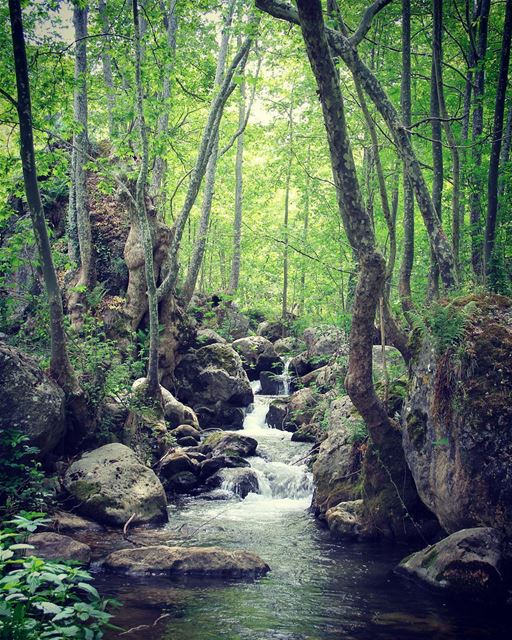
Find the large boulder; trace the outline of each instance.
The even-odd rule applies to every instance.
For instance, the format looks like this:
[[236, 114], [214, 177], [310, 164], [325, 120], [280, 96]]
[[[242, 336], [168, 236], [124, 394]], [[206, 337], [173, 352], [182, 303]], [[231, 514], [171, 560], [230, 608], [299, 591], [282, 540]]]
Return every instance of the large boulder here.
[[254, 469], [237, 467], [235, 468], [225, 468], [220, 471], [208, 479], [207, 483], [209, 487], [216, 488], [220, 487], [225, 490], [235, 493], [243, 499], [250, 493], [260, 493], [260, 487], [257, 473]]
[[248, 377], [243, 368], [240, 356], [230, 345], [216, 343], [192, 351], [185, 355], [175, 371], [177, 394], [179, 400], [192, 407], [196, 413], [203, 428], [212, 428], [239, 429], [243, 427], [244, 410], [253, 400], [253, 394]]
[[220, 431], [210, 434], [204, 441], [201, 446], [204, 453], [208, 453], [214, 456], [241, 456], [246, 457], [254, 455], [258, 445], [257, 441], [253, 438], [235, 433], [225, 432]]
[[288, 412], [283, 426], [285, 430], [293, 432], [302, 426], [310, 423], [317, 407], [318, 399], [312, 389], [308, 388], [302, 388], [290, 395], [288, 405]]
[[358, 424], [358, 420], [355, 409], [348, 396], [344, 396], [331, 402], [328, 414], [328, 427], [327, 436], [320, 446], [318, 454], [313, 466], [313, 477], [315, 487], [312, 506], [317, 515], [323, 517], [328, 510], [340, 503], [354, 500], [360, 498], [360, 490], [359, 485], [361, 466], [361, 455], [358, 447], [354, 440], [354, 428]]
[[[199, 422], [194, 410], [187, 406], [175, 398], [172, 393], [162, 386], [160, 386], [160, 391], [162, 395], [163, 402], [164, 416], [167, 424], [172, 429], [182, 425], [192, 425], [195, 429], [199, 429]], [[132, 386], [132, 392], [135, 394], [141, 391], [146, 383], [146, 378], [140, 378], [135, 381]]]
[[292, 336], [287, 337], [278, 339], [274, 343], [274, 348], [277, 354], [281, 356], [303, 352], [306, 348], [306, 344], [301, 340]]
[[316, 357], [320, 358], [324, 356], [330, 357], [336, 355], [348, 355], [348, 339], [344, 332], [338, 328], [332, 325], [319, 325], [319, 326], [308, 328], [304, 332], [303, 336], [307, 347], [309, 357]]
[[198, 348], [212, 344], [227, 344], [227, 340], [220, 335], [212, 329], [208, 328], [202, 328], [197, 331], [196, 340], [196, 347]]
[[249, 333], [250, 327], [250, 319], [240, 311], [235, 303], [231, 301], [220, 304], [214, 308], [214, 310], [216, 317], [217, 326], [222, 329], [223, 333], [230, 336], [234, 340], [244, 337]]
[[266, 415], [266, 422], [271, 427], [280, 430], [285, 430], [285, 425], [288, 414], [289, 397], [278, 397], [270, 403], [268, 411]]
[[79, 542], [68, 536], [50, 532], [43, 532], [30, 535], [27, 541], [33, 548], [28, 554], [49, 560], [66, 561], [73, 561], [85, 565], [89, 565], [91, 558], [91, 550], [89, 546], [83, 543]]
[[45, 456], [56, 447], [65, 435], [66, 427], [64, 408], [64, 391], [40, 369], [36, 362], [18, 350], [0, 342], [0, 430], [8, 428], [19, 430], [29, 438], [30, 444], [39, 448], [41, 456]]
[[243, 366], [250, 380], [255, 380], [259, 379], [260, 373], [264, 371], [269, 371], [277, 374], [282, 372], [283, 368], [283, 362], [276, 352], [271, 342], [262, 336], [251, 336], [235, 340], [232, 344], [233, 347], [241, 357]]
[[503, 578], [504, 559], [503, 548], [503, 535], [494, 528], [480, 527], [458, 531], [439, 542], [409, 556], [402, 561], [395, 570], [397, 574], [414, 580], [429, 587], [463, 599], [493, 600], [505, 596], [505, 586]]
[[408, 398], [403, 405], [403, 446], [420, 498], [438, 518], [443, 528], [449, 533], [468, 527], [492, 526], [512, 535], [512, 300], [497, 295], [458, 299], [449, 305], [438, 305], [421, 341], [413, 370]]
[[123, 444], [110, 444], [85, 454], [68, 468], [63, 481], [64, 487], [77, 502], [77, 511], [103, 523], [121, 527], [134, 515], [132, 522], [139, 523], [167, 519], [165, 492], [161, 483], [153, 471], [141, 463], [132, 450]]
[[228, 550], [212, 547], [208, 548], [196, 547], [170, 547], [161, 545], [132, 549], [125, 549], [114, 552], [105, 559], [103, 566], [108, 571], [137, 575], [162, 575], [170, 578], [182, 576], [195, 576], [209, 578], [252, 578], [266, 574], [271, 569], [264, 561], [255, 554], [244, 551]]
[[359, 499], [340, 503], [328, 510], [325, 515], [326, 521], [330, 531], [336, 538], [347, 541], [355, 541], [360, 538], [362, 526], [361, 525], [363, 504], [363, 500]]
[[273, 342], [274, 342], [284, 337], [286, 333], [286, 328], [282, 322], [277, 321], [273, 322], [269, 321], [263, 321], [258, 325], [257, 330], [257, 335], [265, 338]]

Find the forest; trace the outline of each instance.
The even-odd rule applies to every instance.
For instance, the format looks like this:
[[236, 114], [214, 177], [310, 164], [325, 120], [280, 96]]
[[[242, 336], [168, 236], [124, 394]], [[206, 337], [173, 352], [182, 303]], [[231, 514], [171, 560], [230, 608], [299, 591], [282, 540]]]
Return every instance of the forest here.
[[510, 83], [512, 0], [0, 0], [0, 640], [128, 639], [183, 640], [427, 640], [506, 640], [512, 619], [512, 99]]

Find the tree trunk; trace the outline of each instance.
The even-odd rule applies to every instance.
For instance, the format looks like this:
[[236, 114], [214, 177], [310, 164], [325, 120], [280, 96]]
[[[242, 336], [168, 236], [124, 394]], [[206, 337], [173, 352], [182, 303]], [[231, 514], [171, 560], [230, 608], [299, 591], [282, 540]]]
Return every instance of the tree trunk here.
[[175, 289], [178, 276], [179, 266], [178, 255], [182, 237], [191, 209], [195, 202], [216, 138], [224, 107], [229, 97], [234, 90], [236, 85], [233, 81], [233, 77], [237, 68], [243, 70], [254, 36], [249, 35], [235, 55], [225, 75], [224, 80], [213, 100], [203, 133], [195, 165], [191, 175], [189, 185], [181, 211], [172, 228], [173, 233], [172, 242], [164, 266], [164, 278], [158, 289], [158, 298], [162, 299]]
[[478, 42], [475, 60], [476, 69], [475, 74], [474, 103], [472, 137], [472, 149], [473, 171], [470, 204], [470, 216], [472, 247], [472, 265], [475, 276], [480, 279], [482, 275], [481, 197], [483, 185], [479, 175], [482, 159], [482, 143], [481, 138], [483, 131], [483, 104], [485, 85], [485, 60], [487, 49], [488, 21], [490, 9], [490, 0], [481, 0], [479, 17]]
[[281, 314], [282, 320], [286, 323], [288, 312], [288, 293], [289, 245], [289, 213], [290, 191], [291, 175], [293, 160], [293, 86], [292, 89], [288, 117], [288, 159], [285, 183], [285, 197], [284, 206], [283, 229], [283, 276], [282, 299], [282, 309]]
[[[235, 295], [238, 289], [240, 273], [241, 259], [241, 245], [242, 223], [243, 201], [243, 161], [244, 139], [243, 131], [238, 138], [235, 165], [235, 210], [233, 240], [233, 251], [228, 291], [229, 295]], [[246, 117], [245, 110], [245, 78], [243, 78], [240, 84], [239, 121], [239, 129], [243, 128]]]
[[143, 249], [149, 317], [149, 336], [150, 340], [148, 362], [146, 396], [157, 402], [161, 399], [158, 374], [159, 332], [158, 302], [156, 292], [156, 283], [153, 258], [153, 244], [150, 225], [146, 209], [145, 194], [147, 180], [149, 156], [147, 131], [144, 117], [143, 104], [143, 89], [141, 67], [141, 59], [142, 55], [138, 4], [138, 0], [132, 0], [135, 56], [135, 83], [136, 87], [135, 106], [138, 123], [141, 146], [141, 155], [139, 172], [136, 184], [135, 202]]
[[50, 373], [68, 395], [79, 393], [78, 384], [71, 366], [68, 355], [61, 295], [53, 262], [50, 244], [38, 185], [32, 126], [31, 98], [20, 0], [9, 0], [9, 7], [17, 90], [17, 107], [20, 130], [20, 152], [26, 196], [29, 208], [49, 305], [51, 350]]
[[[403, 207], [403, 225], [404, 229], [403, 248], [403, 253], [399, 279], [399, 291], [402, 308], [406, 317], [413, 308], [410, 283], [414, 259], [414, 197], [411, 183], [408, 177], [408, 172], [404, 163], [403, 193], [404, 202]], [[401, 92], [400, 96], [403, 124], [407, 130], [411, 124], [411, 30], [411, 13], [410, 0], [402, 0], [402, 63]], [[431, 251], [435, 259], [436, 252], [431, 244]], [[406, 132], [406, 136], [410, 135]]]
[[[443, 150], [438, 91], [436, 76], [436, 69], [434, 57], [434, 52], [436, 37], [433, 33], [432, 44], [431, 87], [430, 98], [430, 109], [432, 140], [432, 156], [433, 172], [432, 195], [433, 204], [440, 220], [442, 220], [442, 197], [444, 177]], [[430, 267], [428, 283], [427, 296], [427, 300], [434, 300], [439, 298], [439, 271], [435, 255], [431, 248], [430, 255]]]
[[498, 205], [498, 188], [499, 168], [503, 131], [503, 125], [510, 56], [510, 51], [512, 35], [512, 0], [507, 0], [501, 54], [498, 82], [496, 93], [492, 144], [489, 164], [488, 185], [488, 207], [485, 234], [484, 257], [484, 275], [488, 279], [494, 267], [493, 256]]
[[[432, 203], [429, 191], [419, 163], [412, 146], [409, 133], [379, 81], [371, 71], [361, 60], [355, 47], [367, 31], [371, 22], [367, 19], [362, 21], [361, 27], [350, 39], [334, 29], [324, 28], [332, 53], [341, 57], [354, 76], [358, 78], [364, 90], [373, 102], [385, 121], [391, 133], [395, 144], [404, 162], [408, 178], [411, 184], [427, 230], [429, 240], [435, 252], [443, 282], [447, 289], [454, 287], [456, 283], [452, 248], [443, 230]], [[256, 0], [257, 6], [274, 16], [295, 23], [299, 23], [297, 13], [291, 5], [281, 0]], [[364, 34], [359, 37], [360, 32]]]
[[[176, 52], [176, 39], [178, 26], [176, 14], [176, 8], [177, 0], [169, 0], [169, 4], [165, 18], [165, 22], [167, 38], [166, 41], [167, 46], [166, 61], [163, 72], [163, 82], [161, 96], [162, 111], [158, 119], [157, 126], [157, 139], [159, 144], [163, 144], [161, 140], [168, 130], [169, 122], [170, 102], [172, 83], [172, 77], [174, 69]], [[167, 162], [161, 153], [157, 153], [152, 174], [152, 178], [150, 190], [150, 194], [157, 201], [159, 210], [159, 217], [162, 218], [163, 214], [163, 202], [158, 201], [162, 200], [160, 192], [167, 167]]]
[[[304, 217], [302, 237], [303, 246], [307, 247], [309, 227], [310, 199], [311, 180], [310, 176], [311, 156], [311, 144], [308, 142], [306, 162], [306, 180], [304, 198]], [[300, 317], [304, 314], [306, 295], [306, 265], [304, 257], [301, 266], [300, 289], [300, 296], [298, 313]], [[340, 295], [344, 312], [344, 300], [343, 281], [342, 279]]]
[[68, 302], [68, 308], [72, 324], [76, 328], [80, 327], [83, 321], [83, 314], [87, 306], [87, 294], [91, 289], [94, 283], [94, 265], [91, 226], [87, 200], [87, 190], [85, 165], [88, 153], [87, 59], [88, 15], [88, 7], [82, 8], [77, 1], [73, 6], [73, 17], [76, 45], [75, 58], [74, 115], [75, 125], [78, 129], [73, 136], [73, 146], [72, 177], [71, 188], [73, 195], [70, 199], [69, 216], [73, 218], [77, 230], [79, 254], [79, 269], [78, 276], [72, 288]]
[[[106, 95], [108, 118], [108, 126], [109, 134], [112, 138], [116, 133], [116, 129], [114, 119], [114, 112], [115, 102], [114, 85], [112, 69], [111, 50], [111, 41], [110, 36], [104, 36], [103, 41], [101, 57], [102, 63], [103, 77], [106, 89]], [[102, 29], [105, 34], [110, 31], [110, 25], [107, 12], [106, 0], [99, 0], [98, 7], [100, 22]]]
[[[184, 308], [187, 308], [193, 295], [205, 250], [210, 216], [213, 202], [219, 146], [219, 132], [217, 126], [205, 172], [205, 184], [199, 228], [195, 241], [190, 264], [181, 294]], [[223, 82], [230, 35], [230, 29], [235, 8], [236, 0], [231, 0], [227, 8], [223, 23], [221, 42], [217, 62], [214, 86], [214, 92], [218, 91]]]
[[452, 245], [456, 271], [459, 272], [460, 226], [460, 159], [457, 141], [456, 141], [449, 118], [444, 96], [444, 90], [442, 70], [442, 41], [443, 25], [442, 0], [433, 0], [434, 30], [434, 48], [433, 55], [439, 112], [452, 157]]
[[354, 303], [350, 343], [349, 365], [346, 384], [349, 395], [364, 419], [377, 444], [381, 442], [390, 425], [385, 409], [375, 393], [372, 377], [372, 347], [375, 313], [385, 276], [385, 263], [381, 254], [376, 250], [374, 232], [363, 203], [346, 127], [343, 99], [341, 94], [337, 72], [330, 53], [324, 29], [321, 5], [318, 0], [298, 0], [299, 20], [309, 59], [317, 83], [329, 145], [333, 175], [340, 212], [348, 238], [359, 259], [359, 276]]

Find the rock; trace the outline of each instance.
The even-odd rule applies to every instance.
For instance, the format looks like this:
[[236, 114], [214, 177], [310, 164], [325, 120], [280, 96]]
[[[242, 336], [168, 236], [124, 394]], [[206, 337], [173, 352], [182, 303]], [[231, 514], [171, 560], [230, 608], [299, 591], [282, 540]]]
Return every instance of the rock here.
[[178, 398], [193, 407], [203, 428], [212, 428], [239, 429], [243, 427], [244, 413], [243, 409], [253, 401], [253, 394], [248, 377], [243, 368], [240, 357], [230, 345], [212, 344], [190, 352], [184, 356], [175, 371]]
[[226, 339], [221, 336], [212, 329], [208, 328], [202, 328], [197, 331], [196, 346], [198, 348], [209, 345], [218, 343], [221, 344], [227, 344]]
[[282, 378], [277, 376], [275, 373], [268, 371], [264, 371], [260, 373], [259, 379], [261, 386], [261, 395], [279, 395], [279, 393], [283, 392], [283, 383]]
[[98, 421], [101, 426], [101, 431], [107, 431], [110, 436], [110, 439], [115, 438], [122, 439], [124, 428], [130, 412], [126, 403], [123, 403], [112, 398], [108, 398], [103, 402], [101, 404], [99, 410]]
[[250, 493], [260, 493], [259, 483], [257, 474], [252, 468], [225, 468], [218, 472], [207, 480], [207, 485], [212, 488], [221, 488], [225, 490], [230, 491], [238, 495], [243, 499]]
[[185, 437], [179, 438], [177, 441], [179, 445], [183, 447], [196, 446], [198, 443], [198, 441], [191, 437], [187, 436]]
[[104, 527], [97, 523], [72, 513], [61, 511], [56, 511], [52, 517], [52, 524], [54, 529], [59, 533], [77, 533], [91, 531], [104, 531]]
[[276, 322], [264, 321], [258, 325], [257, 330], [257, 335], [265, 338], [273, 342], [274, 342], [284, 337], [286, 333], [286, 329], [282, 322]]
[[316, 327], [307, 328], [304, 332], [303, 336], [307, 346], [308, 356], [313, 357], [340, 355], [348, 355], [348, 339], [344, 332], [332, 325], [320, 325]]
[[326, 439], [321, 443], [318, 455], [313, 466], [313, 475], [315, 488], [312, 506], [317, 514], [323, 517], [327, 510], [341, 502], [351, 501], [359, 498], [360, 489], [358, 489], [359, 475], [361, 468], [361, 456], [356, 445], [353, 441], [349, 425], [357, 420], [354, 415], [355, 409], [347, 395], [331, 402], [328, 417], [328, 429]]
[[403, 448], [421, 499], [438, 518], [441, 525], [449, 533], [468, 527], [492, 526], [512, 536], [512, 401], [512, 299], [495, 295], [473, 296], [453, 301], [449, 308], [440, 307], [438, 314], [445, 324], [459, 324], [459, 342], [452, 346], [446, 343], [446, 335], [427, 334], [420, 345], [414, 366], [409, 398], [405, 401], [403, 411]]
[[167, 516], [165, 492], [161, 483], [153, 471], [141, 463], [131, 449], [121, 444], [110, 444], [85, 454], [68, 468], [63, 481], [64, 487], [77, 502], [77, 511], [103, 523], [122, 527], [132, 515], [136, 514], [133, 523], [165, 520]]
[[204, 460], [201, 465], [200, 478], [203, 482], [215, 474], [221, 469], [225, 468], [248, 467], [251, 465], [240, 456], [233, 456], [215, 455], [217, 456]]
[[241, 357], [243, 366], [250, 380], [258, 380], [262, 371], [270, 371], [277, 374], [282, 372], [283, 368], [283, 362], [275, 351], [271, 342], [262, 336], [250, 336], [236, 340], [232, 344], [233, 347]]
[[[176, 399], [170, 391], [161, 386], [160, 389], [162, 395], [164, 408], [164, 416], [170, 428], [173, 429], [183, 425], [189, 425], [194, 427], [195, 429], [199, 429], [199, 422], [195, 413], [192, 409]], [[140, 391], [146, 381], [146, 378], [140, 378], [135, 381], [132, 386], [132, 392]]]
[[503, 535], [495, 529], [487, 527], [480, 527], [458, 531], [437, 543], [407, 557], [396, 567], [395, 572], [399, 575], [414, 579], [424, 585], [464, 599], [492, 600], [505, 596], [505, 587], [502, 575], [504, 561], [503, 552]]
[[170, 453], [161, 460], [158, 471], [161, 476], [168, 479], [180, 472], [188, 472], [195, 474], [199, 472], [198, 463], [189, 458], [188, 455], [181, 451], [177, 450]]
[[281, 398], [277, 398], [270, 403], [268, 413], [267, 411], [266, 420], [267, 424], [272, 427], [283, 431], [285, 423], [288, 413], [289, 397], [283, 397]]
[[205, 577], [242, 578], [252, 578], [266, 574], [270, 569], [268, 565], [256, 555], [245, 551], [233, 551], [213, 547], [209, 548], [193, 547], [171, 547], [160, 545], [134, 549], [126, 549], [114, 552], [106, 558], [103, 565], [106, 570], [135, 575], [143, 575], [152, 574], [163, 575], [170, 578], [187, 575]]
[[196, 461], [200, 464], [204, 462], [207, 458], [205, 454], [203, 454], [200, 452], [187, 449], [186, 451], [187, 455], [191, 460], [195, 460]]
[[42, 371], [34, 360], [16, 349], [0, 342], [0, 430], [9, 428], [18, 430], [27, 436], [31, 445], [38, 448], [42, 458], [54, 450], [66, 434], [66, 426], [64, 408], [64, 391]]
[[171, 476], [166, 481], [166, 486], [176, 493], [188, 493], [199, 486], [198, 469], [195, 473], [188, 471], [182, 471]]
[[182, 439], [192, 439], [193, 443], [189, 446], [194, 446], [200, 441], [201, 437], [201, 432], [196, 428], [189, 425], [181, 425], [170, 432], [172, 436], [174, 436], [179, 444], [182, 445]]
[[210, 453], [214, 456], [240, 456], [247, 457], [255, 454], [258, 443], [254, 438], [233, 433], [219, 431], [207, 436], [202, 445], [203, 452]]
[[214, 308], [217, 321], [217, 326], [222, 328], [223, 332], [234, 340], [241, 338], [248, 335], [250, 328], [250, 319], [242, 313], [234, 302], [229, 301], [227, 302], [223, 302]]
[[319, 425], [315, 423], [310, 423], [301, 426], [291, 436], [291, 440], [295, 442], [303, 442], [316, 443], [320, 442], [325, 439], [327, 435], [325, 430]]
[[294, 353], [298, 353], [302, 352], [306, 349], [306, 345], [303, 341], [291, 336], [289, 337], [277, 339], [274, 343], [274, 348], [276, 353], [281, 356]]
[[84, 565], [89, 565], [91, 558], [91, 548], [87, 545], [79, 542], [68, 536], [50, 532], [42, 532], [29, 535], [27, 542], [35, 548], [28, 551], [27, 555], [33, 555], [47, 560], [70, 561], [74, 561]]
[[339, 503], [334, 507], [330, 508], [325, 515], [326, 521], [330, 531], [337, 538], [349, 541], [356, 540], [360, 537], [361, 529], [361, 523], [363, 499]]
[[308, 388], [303, 388], [295, 392], [289, 396], [288, 411], [284, 424], [284, 429], [288, 431], [295, 431], [300, 427], [308, 423], [312, 420], [316, 407], [317, 409], [318, 400], [313, 391]]
[[291, 359], [289, 366], [289, 370], [292, 375], [298, 378], [301, 378], [316, 369], [326, 365], [325, 361], [323, 360], [316, 362], [311, 361], [309, 357], [307, 352], [304, 352]]

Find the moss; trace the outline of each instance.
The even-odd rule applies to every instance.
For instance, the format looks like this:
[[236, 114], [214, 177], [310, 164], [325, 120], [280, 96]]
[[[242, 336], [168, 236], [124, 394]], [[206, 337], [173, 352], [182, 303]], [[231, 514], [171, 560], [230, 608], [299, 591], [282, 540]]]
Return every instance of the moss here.
[[427, 569], [431, 567], [435, 562], [439, 554], [438, 553], [436, 546], [433, 546], [427, 553], [423, 559], [421, 563], [421, 567], [425, 569]]
[[427, 416], [416, 412], [408, 415], [406, 423], [406, 428], [412, 445], [418, 450], [424, 447], [426, 436], [426, 432]]
[[79, 480], [73, 483], [73, 492], [76, 497], [79, 501], [87, 501], [91, 499], [94, 495], [98, 493], [99, 487], [97, 483], [90, 482], [83, 480]]

